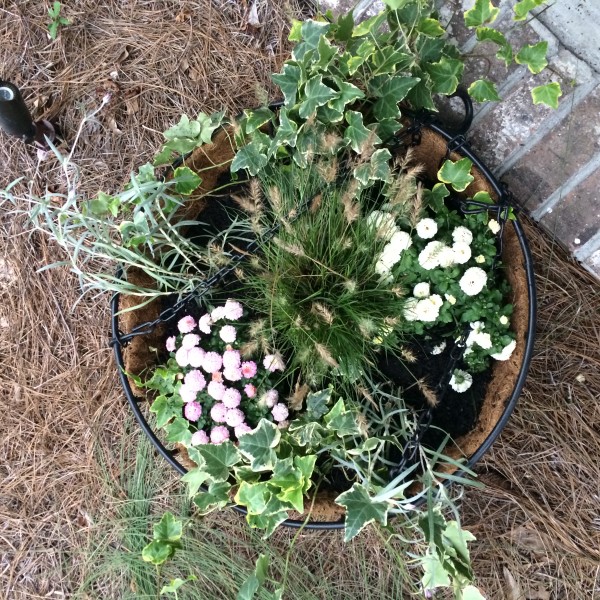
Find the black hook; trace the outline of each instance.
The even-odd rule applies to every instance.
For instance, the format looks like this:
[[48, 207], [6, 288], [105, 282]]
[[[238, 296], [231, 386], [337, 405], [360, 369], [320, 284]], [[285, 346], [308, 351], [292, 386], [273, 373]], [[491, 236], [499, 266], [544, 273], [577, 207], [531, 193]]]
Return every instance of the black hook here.
[[9, 82], [0, 80], [0, 128], [8, 134], [22, 139], [25, 143], [32, 144], [41, 149], [49, 149], [46, 138], [52, 141], [56, 138], [55, 129], [49, 121], [43, 120], [34, 122], [19, 90], [15, 85]]

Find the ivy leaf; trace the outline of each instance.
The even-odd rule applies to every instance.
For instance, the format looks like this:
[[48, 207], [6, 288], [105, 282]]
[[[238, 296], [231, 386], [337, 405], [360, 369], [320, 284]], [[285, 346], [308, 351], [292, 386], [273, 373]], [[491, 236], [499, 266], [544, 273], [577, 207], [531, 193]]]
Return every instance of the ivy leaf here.
[[168, 442], [175, 443], [180, 443], [186, 446], [190, 445], [192, 433], [189, 430], [189, 421], [180, 416], [178, 416], [165, 426], [166, 438]]
[[[397, 134], [402, 128], [402, 124], [395, 119], [382, 119], [376, 123], [374, 128], [377, 134], [384, 142], [388, 140], [393, 136]], [[370, 126], [372, 129], [373, 125]]]
[[279, 443], [281, 437], [281, 433], [277, 426], [265, 419], [261, 419], [259, 425], [252, 431], [240, 437], [239, 442], [239, 451], [251, 461], [251, 466], [254, 471], [263, 471], [272, 470], [276, 459], [276, 455], [274, 449]]
[[374, 152], [369, 163], [361, 165], [354, 169], [353, 175], [364, 187], [368, 187], [371, 181], [381, 180], [387, 183], [390, 179], [391, 174], [389, 166], [389, 162], [392, 158], [391, 154], [387, 148], [377, 150]]
[[355, 435], [359, 434], [359, 431], [356, 419], [354, 413], [345, 409], [345, 405], [342, 399], [340, 399], [329, 412], [323, 417], [327, 428], [336, 434], [340, 438], [351, 435]]
[[474, 178], [470, 173], [472, 162], [466, 157], [455, 162], [451, 160], [446, 160], [438, 172], [438, 178], [441, 182], [452, 185], [455, 190], [460, 192], [463, 191], [473, 182]]
[[316, 392], [312, 392], [307, 395], [306, 402], [306, 410], [307, 414], [311, 419], [318, 420], [329, 411], [328, 405], [331, 400], [332, 392], [332, 387], [327, 388]]
[[301, 471], [294, 466], [293, 459], [290, 457], [286, 459], [277, 461], [272, 476], [268, 483], [270, 487], [278, 487], [279, 491], [275, 492], [277, 498], [282, 502], [291, 505], [294, 509], [300, 513], [304, 513], [303, 495], [304, 479]]
[[262, 152], [263, 144], [255, 140], [240, 149], [235, 156], [231, 165], [231, 171], [235, 172], [242, 169], [246, 169], [252, 176], [256, 176], [261, 169], [265, 167], [268, 162], [267, 155]]
[[323, 71], [327, 69], [334, 57], [338, 51], [336, 47], [332, 46], [328, 39], [322, 35], [317, 46], [318, 56], [317, 60], [313, 62], [313, 69], [319, 70]]
[[304, 21], [293, 19], [288, 38], [289, 41], [299, 42], [302, 41], [302, 36], [301, 29]]
[[229, 492], [231, 489], [231, 485], [227, 482], [212, 482], [209, 486], [207, 491], [197, 494], [194, 499], [194, 503], [199, 510], [201, 515], [205, 515], [217, 509], [222, 508], [228, 505], [230, 501]]
[[155, 540], [166, 541], [170, 543], [178, 543], [182, 536], [183, 525], [181, 520], [175, 518], [173, 514], [169, 512], [165, 512], [158, 523], [153, 526], [153, 536]]
[[445, 206], [445, 198], [449, 196], [450, 192], [444, 183], [436, 183], [431, 190], [424, 189], [424, 199], [427, 205], [436, 213], [443, 211]]
[[348, 71], [350, 75], [354, 75], [356, 72], [368, 59], [376, 50], [375, 44], [370, 40], [364, 40], [357, 49], [355, 55], [350, 57], [347, 62]]
[[467, 585], [462, 591], [462, 600], [486, 600], [485, 596], [479, 591], [479, 589], [472, 585]]
[[455, 554], [457, 559], [461, 561], [467, 570], [467, 576], [472, 575], [470, 572], [470, 556], [467, 543], [476, 540], [475, 536], [469, 531], [461, 529], [457, 521], [451, 521], [446, 524], [443, 534], [445, 551], [452, 550]]
[[374, 114], [379, 121], [388, 118], [396, 118], [400, 116], [400, 112], [398, 108], [398, 102], [404, 100], [409, 91], [419, 82], [419, 79], [414, 77], [405, 77], [397, 75], [391, 78], [386, 78], [386, 81], [379, 87], [378, 94], [379, 97], [373, 108]]
[[195, 138], [199, 136], [201, 129], [201, 124], [196, 120], [192, 120], [186, 115], [182, 115], [178, 124], [175, 125], [166, 130], [163, 135], [168, 140], [172, 140], [180, 138]]
[[331, 27], [331, 24], [324, 22], [311, 20], [309, 19], [301, 24], [301, 32], [302, 38], [310, 49], [317, 49], [321, 36], [326, 35]]
[[472, 9], [469, 10], [464, 13], [465, 22], [466, 26], [471, 28], [480, 26], [486, 23], [491, 23], [498, 17], [499, 9], [492, 4], [491, 0], [476, 0], [475, 4]]
[[424, 572], [421, 582], [424, 590], [431, 591], [441, 587], [450, 587], [450, 578], [435, 549], [435, 547], [430, 546], [426, 554], [420, 561]]
[[372, 57], [373, 68], [372, 72], [372, 76], [377, 75], [394, 73], [406, 69], [411, 64], [413, 57], [408, 54], [399, 51], [392, 47], [385, 47], [376, 51]]
[[96, 216], [105, 216], [110, 213], [113, 217], [117, 217], [121, 203], [121, 200], [117, 197], [113, 197], [101, 191], [98, 193], [97, 197], [91, 200], [87, 203], [87, 207], [92, 214]]
[[297, 91], [300, 86], [302, 78], [302, 71], [301, 67], [288, 61], [284, 65], [281, 73], [271, 75], [272, 81], [278, 85], [283, 93], [286, 107], [290, 108], [294, 106], [296, 102]]
[[380, 13], [358, 24], [354, 29], [353, 33], [353, 37], [362, 37], [368, 35], [372, 31], [376, 31], [385, 21], [387, 17], [385, 11]]
[[188, 484], [188, 495], [191, 499], [196, 495], [201, 487], [204, 483], [209, 477], [208, 474], [201, 468], [198, 467], [191, 469], [180, 478], [183, 482]]
[[197, 580], [197, 577], [194, 575], [189, 575], [185, 580], [178, 578], [172, 579], [168, 585], [164, 585], [160, 591], [160, 595], [171, 593], [176, 594], [177, 590], [183, 585], [188, 582]]
[[175, 169], [173, 179], [175, 183], [175, 188], [176, 192], [182, 195], [189, 196], [194, 191], [195, 191], [202, 182], [202, 178], [196, 173], [186, 166], [182, 166]]
[[[279, 511], [268, 511], [268, 514], [252, 515], [247, 515], [247, 521], [250, 527], [264, 530], [264, 534], [263, 539], [268, 538], [283, 521], [288, 517], [288, 513], [286, 509], [283, 509]], [[274, 497], [272, 499], [272, 505], [275, 506], [275, 502], [279, 503], [281, 502]]]
[[162, 428], [173, 418], [181, 416], [184, 403], [180, 397], [176, 396], [171, 396], [169, 397], [161, 395], [155, 399], [150, 408], [150, 412], [155, 413], [157, 420], [157, 427]]
[[433, 86], [432, 92], [447, 95], [453, 94], [457, 88], [464, 69], [464, 63], [460, 60], [445, 57], [438, 62], [426, 66], [426, 71], [430, 75]]
[[228, 441], [218, 444], [212, 444], [200, 445], [196, 447], [197, 451], [204, 460], [204, 464], [201, 469], [205, 471], [213, 482], [226, 482], [230, 475], [231, 467], [237, 464], [241, 461], [241, 455], [233, 443]]
[[425, 18], [417, 25], [417, 30], [424, 35], [428, 37], [436, 38], [442, 36], [445, 32], [444, 28], [440, 24], [439, 20], [431, 18]]
[[288, 430], [296, 444], [302, 447], [316, 448], [322, 440], [325, 432], [321, 424], [315, 421], [303, 424], [294, 420], [290, 425]]
[[371, 139], [371, 144], [381, 143], [381, 140], [367, 128], [363, 125], [363, 116], [360, 112], [348, 110], [345, 114], [345, 119], [348, 125], [344, 132], [344, 141], [346, 141], [356, 153], [360, 154], [364, 148], [364, 144]]
[[393, 10], [397, 10], [401, 8], [405, 5], [407, 4], [408, 0], [383, 0], [384, 4], [388, 6], [389, 8]]
[[354, 483], [351, 489], [343, 493], [336, 498], [335, 502], [340, 505], [346, 507], [345, 530], [344, 542], [347, 542], [353, 538], [368, 524], [375, 521], [385, 526], [387, 524], [388, 506], [387, 502], [373, 502], [364, 486], [358, 483]]
[[265, 124], [272, 120], [273, 116], [273, 111], [266, 107], [255, 110], [244, 110], [245, 118], [245, 130], [246, 134], [249, 134], [263, 126]]
[[317, 456], [315, 455], [309, 455], [305, 456], [294, 456], [294, 464], [301, 474], [304, 481], [302, 492], [306, 493], [312, 484], [312, 480], [311, 480], [315, 467]]
[[307, 81], [305, 88], [305, 100], [299, 104], [299, 114], [301, 118], [306, 119], [312, 115], [316, 111], [317, 107], [324, 105], [330, 100], [338, 96], [340, 94], [322, 82], [322, 76], [318, 75]]
[[255, 570], [252, 575], [245, 580], [237, 594], [236, 600], [252, 600], [260, 587], [264, 582], [266, 578], [269, 560], [267, 555], [260, 555], [256, 562]]
[[472, 98], [478, 102], [500, 101], [500, 99], [495, 84], [488, 80], [478, 80], [469, 85], [468, 92]]
[[352, 11], [340, 15], [337, 22], [334, 34], [334, 38], [336, 41], [345, 42], [351, 39], [354, 28], [354, 21]]
[[433, 102], [432, 89], [433, 85], [430, 76], [423, 71], [419, 76], [421, 80], [410, 90], [407, 96], [407, 99], [413, 107], [418, 107], [430, 110], [437, 110], [434, 101]]
[[508, 67], [512, 61], [513, 57], [513, 51], [510, 44], [502, 32], [488, 27], [478, 27], [476, 32], [477, 40], [481, 42], [489, 41], [498, 45], [500, 49], [496, 55], [497, 58], [504, 61], [506, 66]]
[[517, 21], [524, 20], [527, 16], [530, 11], [535, 8], [545, 3], [547, 0], [522, 0], [514, 6], [514, 20]]
[[290, 147], [295, 147], [298, 133], [298, 125], [288, 117], [288, 110], [284, 107], [282, 107], [279, 112], [279, 124], [275, 135], [268, 150], [269, 157], [274, 155], [279, 147], [286, 145]]
[[557, 109], [558, 107], [558, 98], [562, 95], [562, 91], [559, 82], [551, 82], [551, 83], [533, 88], [531, 93], [534, 104], [544, 104], [552, 108]]
[[337, 78], [335, 80], [336, 84], [339, 89], [339, 96], [328, 103], [329, 107], [336, 111], [342, 112], [347, 104], [352, 102], [357, 99], [364, 98], [364, 92], [354, 85]]
[[267, 482], [250, 483], [243, 480], [240, 484], [234, 499], [236, 503], [246, 507], [249, 515], [259, 515], [263, 514], [271, 495]]
[[539, 74], [548, 64], [546, 57], [549, 42], [543, 41], [533, 45], [528, 45], [523, 47], [518, 53], [515, 58], [515, 61], [519, 64], [525, 64], [533, 74]]
[[143, 548], [142, 553], [142, 559], [146, 562], [156, 565], [160, 565], [170, 558], [175, 552], [175, 548], [170, 544], [163, 541], [154, 540]]

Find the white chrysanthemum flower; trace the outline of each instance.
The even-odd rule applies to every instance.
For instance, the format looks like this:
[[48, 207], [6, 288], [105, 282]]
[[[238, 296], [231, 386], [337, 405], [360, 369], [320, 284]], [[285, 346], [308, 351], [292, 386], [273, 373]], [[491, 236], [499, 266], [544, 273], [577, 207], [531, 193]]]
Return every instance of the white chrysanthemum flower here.
[[440, 266], [440, 257], [443, 251], [448, 248], [443, 242], [437, 241], [432, 241], [427, 244], [423, 250], [419, 253], [418, 260], [421, 267], [426, 270], [430, 270]]
[[465, 272], [459, 281], [459, 286], [464, 293], [469, 296], [474, 296], [480, 293], [487, 281], [487, 275], [485, 271], [478, 267], [471, 267], [465, 271]]
[[459, 369], [455, 369], [452, 376], [450, 380], [450, 385], [455, 392], [462, 393], [468, 390], [471, 386], [473, 382], [473, 378], [469, 373]]
[[441, 299], [439, 296], [435, 295], [428, 298], [422, 299], [418, 301], [415, 307], [415, 312], [417, 315], [417, 320], [424, 322], [432, 322], [436, 321], [439, 315], [441, 304], [437, 302], [434, 296]]
[[467, 346], [473, 346], [471, 345], [476, 344], [484, 349], [490, 349], [492, 346], [492, 342], [490, 334], [486, 333], [478, 332], [471, 332], [467, 339]]
[[416, 230], [419, 237], [423, 239], [428, 239], [432, 238], [436, 234], [438, 230], [438, 226], [434, 219], [428, 218], [424, 218], [419, 221], [416, 226]]
[[450, 294], [445, 294], [445, 299], [452, 305], [453, 305], [457, 302], [456, 297]]
[[440, 354], [445, 350], [446, 346], [446, 342], [442, 341], [439, 345], [434, 346], [430, 353], [433, 355], [438, 355]]
[[467, 228], [463, 226], [459, 226], [454, 229], [452, 233], [452, 237], [455, 243], [463, 243], [469, 245], [471, 244], [473, 239], [473, 235], [471, 231]]
[[508, 360], [511, 356], [513, 352], [516, 347], [516, 340], [512, 340], [509, 344], [502, 349], [501, 352], [490, 355], [495, 359], [501, 361]]
[[497, 234], [500, 230], [501, 228], [499, 223], [495, 219], [491, 219], [488, 223], [488, 227], [491, 231], [493, 234]]
[[441, 308], [443, 304], [443, 300], [439, 294], [433, 294], [428, 298], [436, 307]]
[[472, 330], [476, 333], [481, 333], [485, 328], [485, 323], [482, 321], [476, 321], [474, 322], [470, 322], [470, 326]]
[[471, 249], [469, 245], [463, 242], [455, 242], [452, 247], [453, 255], [454, 262], [458, 264], [464, 264], [468, 262], [471, 257]]
[[502, 325], [507, 325], [509, 324], [509, 320], [507, 316], [504, 315], [500, 317], [499, 320]]
[[482, 264], [486, 262], [485, 256], [480, 254], [476, 257], [475, 258], [475, 262], [479, 263], [477, 264]]
[[416, 321], [418, 318], [416, 311], [416, 306], [419, 300], [415, 298], [410, 298], [406, 300], [404, 305], [403, 314], [404, 318], [408, 321]]
[[389, 240], [398, 229], [396, 225], [394, 216], [387, 212], [377, 210], [373, 210], [367, 217], [367, 223], [374, 226], [377, 230], [377, 234], [387, 240]]
[[409, 233], [398, 229], [394, 232], [390, 238], [388, 245], [393, 248], [397, 251], [403, 251], [409, 248], [412, 244], [412, 240]]
[[447, 268], [452, 266], [456, 264], [455, 260], [455, 256], [453, 251], [451, 247], [445, 246], [441, 252], [439, 258], [439, 262], [441, 267]]
[[413, 290], [413, 296], [420, 299], [427, 298], [430, 294], [430, 286], [429, 282], [422, 282], [417, 284], [416, 284]]

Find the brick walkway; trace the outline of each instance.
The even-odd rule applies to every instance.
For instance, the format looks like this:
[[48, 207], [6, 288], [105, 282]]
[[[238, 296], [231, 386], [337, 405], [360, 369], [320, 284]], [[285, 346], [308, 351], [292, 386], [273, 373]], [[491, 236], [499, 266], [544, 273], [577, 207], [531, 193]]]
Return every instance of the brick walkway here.
[[[578, 0], [560, 0], [553, 5], [543, 7], [524, 25], [512, 22], [512, 8], [516, 0], [500, 2], [501, 12], [494, 26], [504, 32], [515, 47], [544, 40], [548, 42], [548, 68], [535, 78], [524, 66], [512, 65], [508, 70], [494, 58], [496, 47], [491, 44], [477, 47], [478, 57], [474, 59], [466, 75], [466, 83], [483, 76], [497, 83], [503, 102], [478, 105], [469, 138], [472, 147], [500, 178], [508, 184], [522, 206], [588, 270], [600, 278], [600, 42], [600, 3], [582, 3]], [[442, 21], [464, 52], [470, 52], [475, 45], [474, 33], [465, 29], [462, 19], [463, 11], [473, 3], [468, 0], [444, 0], [439, 2]], [[531, 103], [530, 88], [550, 81], [560, 81], [563, 91], [558, 110]], [[350, 0], [321, 0], [321, 6], [339, 12], [357, 3]], [[363, 0], [357, 4], [357, 15], [376, 13], [381, 4], [373, 0]]]

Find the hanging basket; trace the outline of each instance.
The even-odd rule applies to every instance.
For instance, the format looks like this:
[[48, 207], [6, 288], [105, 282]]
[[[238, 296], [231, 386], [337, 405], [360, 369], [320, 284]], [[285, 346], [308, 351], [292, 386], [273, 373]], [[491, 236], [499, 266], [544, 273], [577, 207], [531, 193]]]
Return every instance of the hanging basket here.
[[[535, 284], [532, 260], [524, 232], [517, 218], [507, 222], [500, 241], [502, 265], [512, 290], [511, 302], [514, 307], [511, 326], [516, 336], [517, 347], [508, 361], [495, 361], [491, 368], [491, 376], [476, 424], [468, 434], [459, 437], [445, 449], [445, 453], [455, 459], [467, 456], [466, 467], [472, 467], [485, 454], [505, 426], [516, 404], [524, 385], [533, 350], [536, 310]], [[155, 364], [157, 353], [152, 349], [164, 347], [167, 322], [182, 315], [186, 300], [166, 309], [158, 299], [130, 311], [143, 302], [139, 297], [117, 294], [112, 299], [112, 343], [123, 389], [129, 404], [139, 425], [162, 456], [182, 475], [187, 472], [186, 465], [191, 467], [184, 451], [167, 449], [149, 424], [144, 414], [145, 394], [127, 374], [138, 375]], [[465, 157], [472, 161], [474, 181], [464, 192], [457, 195], [464, 199], [471, 198], [478, 192], [488, 192], [496, 204], [485, 209], [505, 210], [509, 204], [508, 193], [469, 148], [463, 136], [470, 122], [470, 106], [466, 103], [467, 117], [459, 134], [451, 133], [431, 119], [429, 115], [415, 115], [407, 121], [395, 141], [396, 152], [402, 152], [411, 146], [415, 163], [424, 165], [426, 178], [435, 181], [440, 165], [446, 157], [455, 161]], [[200, 189], [186, 202], [182, 219], [197, 219], [211, 199], [207, 193], [216, 188], [218, 180], [226, 175], [234, 151], [229, 130], [223, 128], [215, 136], [212, 144], [199, 148], [186, 158], [185, 164], [193, 170], [202, 172], [203, 181]], [[286, 526], [319, 529], [342, 529], [344, 509], [333, 502], [338, 493], [320, 491], [312, 504], [309, 521], [300, 515], [282, 522]], [[152, 286], [151, 278], [138, 269], [128, 269], [126, 276], [130, 283], [144, 287]], [[407, 447], [405, 453], [410, 454], [418, 440], [413, 440], [413, 448]], [[233, 506], [239, 512], [245, 514], [244, 507]]]

